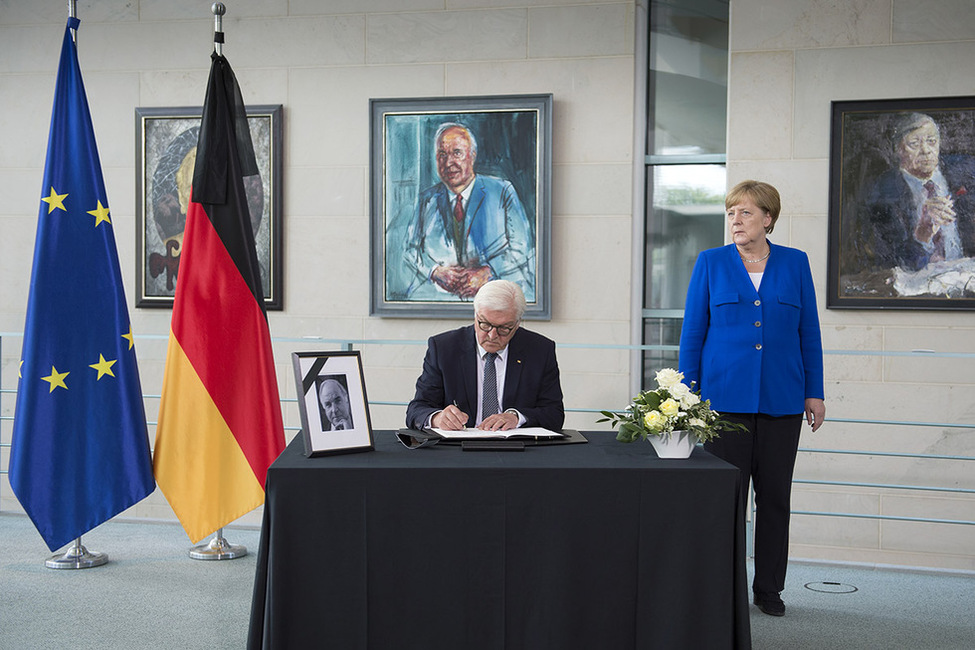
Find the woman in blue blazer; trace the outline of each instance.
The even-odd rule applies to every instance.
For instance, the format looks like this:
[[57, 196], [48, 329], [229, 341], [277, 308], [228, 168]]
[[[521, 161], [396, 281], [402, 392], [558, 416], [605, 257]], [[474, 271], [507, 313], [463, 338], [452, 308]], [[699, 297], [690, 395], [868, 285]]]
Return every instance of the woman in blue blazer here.
[[741, 503], [746, 503], [750, 478], [755, 489], [755, 574], [753, 584], [755, 603], [766, 614], [781, 616], [786, 609], [779, 594], [784, 588], [787, 563], [791, 484], [803, 414], [815, 432], [825, 417], [822, 346], [815, 294], [808, 258], [803, 251], [773, 244], [767, 238], [780, 214], [780, 199], [777, 190], [765, 182], [745, 181], [736, 185], [726, 197], [726, 215], [732, 244], [700, 253], [688, 289], [680, 343], [679, 369], [717, 412], [748, 427], [748, 433], [727, 432], [704, 448], [741, 469]]

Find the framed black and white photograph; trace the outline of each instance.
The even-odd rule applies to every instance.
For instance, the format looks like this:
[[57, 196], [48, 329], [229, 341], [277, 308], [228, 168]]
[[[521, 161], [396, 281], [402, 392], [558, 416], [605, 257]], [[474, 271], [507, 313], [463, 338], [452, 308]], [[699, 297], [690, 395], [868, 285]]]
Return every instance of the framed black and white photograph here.
[[832, 102], [827, 303], [827, 308], [975, 310], [975, 97], [944, 97]]
[[327, 351], [323, 352], [293, 352], [292, 357], [305, 452], [308, 457], [373, 450], [373, 436], [360, 353], [356, 351]]
[[[136, 307], [172, 308], [178, 278], [179, 265], [203, 107], [159, 108], [135, 108], [136, 129]], [[259, 174], [244, 179], [260, 268], [266, 310], [283, 310], [282, 209], [281, 168], [282, 124], [282, 105], [252, 105], [246, 108]]]
[[371, 315], [395, 317], [470, 317], [472, 298], [480, 286], [492, 279], [508, 279], [520, 285], [526, 297], [525, 319], [551, 318], [551, 175], [552, 94], [370, 100], [371, 248]]

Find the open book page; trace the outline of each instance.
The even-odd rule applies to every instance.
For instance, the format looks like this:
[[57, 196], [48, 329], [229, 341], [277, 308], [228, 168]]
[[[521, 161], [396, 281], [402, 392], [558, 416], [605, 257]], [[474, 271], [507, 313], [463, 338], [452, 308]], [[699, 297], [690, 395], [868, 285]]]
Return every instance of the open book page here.
[[468, 428], [460, 430], [449, 430], [437, 428], [431, 429], [446, 439], [498, 439], [521, 438], [563, 438], [565, 434], [539, 427], [525, 427], [501, 431], [490, 431], [473, 428]]

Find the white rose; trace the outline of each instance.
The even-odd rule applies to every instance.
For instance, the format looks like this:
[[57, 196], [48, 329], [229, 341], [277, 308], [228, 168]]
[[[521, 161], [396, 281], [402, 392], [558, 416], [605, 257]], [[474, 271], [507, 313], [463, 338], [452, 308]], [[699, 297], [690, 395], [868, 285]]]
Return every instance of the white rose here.
[[683, 399], [683, 397], [691, 392], [689, 388], [686, 384], [680, 383], [676, 383], [667, 389], [671, 396], [677, 399]]
[[669, 388], [672, 386], [681, 382], [684, 374], [668, 367], [657, 372], [655, 378], [658, 385], [662, 388]]
[[694, 393], [689, 392], [685, 395], [681, 396], [681, 403], [682, 407], [686, 409], [696, 405], [700, 402], [700, 397]]

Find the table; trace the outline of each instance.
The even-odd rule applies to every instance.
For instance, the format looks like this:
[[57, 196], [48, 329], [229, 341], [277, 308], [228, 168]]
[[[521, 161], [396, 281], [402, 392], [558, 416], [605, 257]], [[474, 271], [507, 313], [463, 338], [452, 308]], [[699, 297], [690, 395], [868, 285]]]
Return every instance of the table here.
[[689, 460], [660, 460], [646, 443], [619, 444], [611, 432], [586, 432], [587, 444], [530, 447], [521, 452], [469, 451], [442, 445], [408, 451], [390, 431], [376, 431], [374, 452], [306, 458], [298, 435], [269, 469], [248, 639], [249, 649], [335, 648], [341, 650], [568, 650], [579, 649], [750, 648], [750, 635], [743, 518], [738, 501], [739, 470], [697, 447]]

